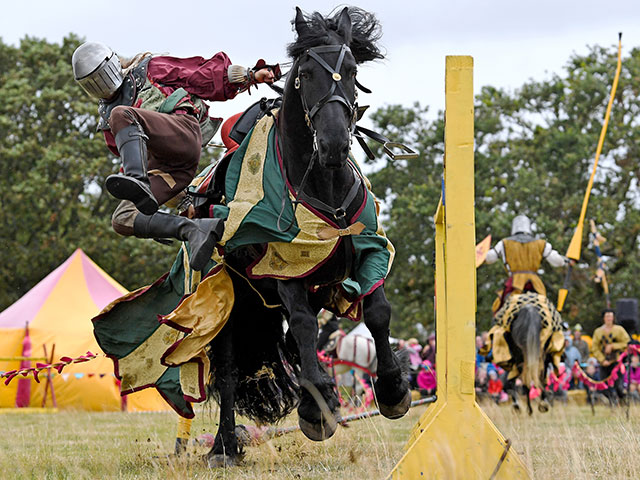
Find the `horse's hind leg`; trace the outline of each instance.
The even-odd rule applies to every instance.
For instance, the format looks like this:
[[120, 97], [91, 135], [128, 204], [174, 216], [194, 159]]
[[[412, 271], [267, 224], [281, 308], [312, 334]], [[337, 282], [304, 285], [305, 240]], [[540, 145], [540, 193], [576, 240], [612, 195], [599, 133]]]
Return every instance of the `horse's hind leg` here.
[[290, 280], [278, 282], [278, 292], [289, 314], [289, 323], [290, 331], [298, 346], [301, 370], [300, 375], [301, 399], [298, 408], [299, 424], [304, 434], [310, 439], [316, 441], [321, 441], [331, 437], [337, 428], [336, 418], [339, 412], [339, 402], [334, 390], [333, 382], [325, 371], [321, 368], [317, 355], [317, 344], [318, 328], [316, 314], [310, 306], [306, 288], [302, 282]]
[[553, 392], [548, 392], [546, 388], [546, 373], [549, 369], [550, 363], [549, 361], [545, 359], [544, 366], [540, 374], [541, 395], [540, 400], [538, 407], [539, 412], [544, 413], [548, 412], [550, 408], [550, 403], [548, 400], [549, 396], [553, 401]]
[[389, 328], [391, 312], [391, 307], [384, 293], [383, 287], [379, 287], [364, 299], [364, 320], [367, 327], [371, 332], [374, 339], [378, 364], [377, 369], [377, 379], [375, 383], [376, 398], [381, 414], [390, 419], [401, 418], [408, 410], [411, 403], [411, 396], [407, 376], [402, 367], [400, 362], [391, 349], [389, 342]]
[[521, 407], [519, 401], [516, 384], [515, 379], [508, 379], [505, 383], [505, 391], [508, 393], [512, 400], [512, 407], [515, 412], [519, 414], [521, 413]]
[[235, 392], [238, 380], [238, 373], [235, 365], [232, 336], [232, 318], [230, 318], [226, 325], [214, 339], [210, 345], [213, 351], [212, 360], [212, 369], [215, 373], [215, 387], [219, 395], [219, 427], [215, 439], [214, 445], [207, 455], [207, 462], [210, 467], [221, 467], [237, 465], [241, 457], [235, 432], [235, 415], [234, 411], [235, 397]]
[[525, 386], [524, 388], [524, 392], [526, 396], [527, 404], [527, 412], [530, 417], [533, 413], [533, 410], [531, 404], [530, 392], [530, 388], [529, 386]]

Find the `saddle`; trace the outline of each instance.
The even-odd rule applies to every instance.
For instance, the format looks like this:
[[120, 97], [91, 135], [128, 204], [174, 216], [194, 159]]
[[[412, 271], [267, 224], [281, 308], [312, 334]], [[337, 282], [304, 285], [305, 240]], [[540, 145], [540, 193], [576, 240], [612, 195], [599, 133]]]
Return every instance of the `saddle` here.
[[[270, 115], [272, 110], [279, 108], [282, 102], [282, 97], [268, 99], [264, 97], [249, 107], [238, 117], [230, 128], [223, 127], [221, 134], [229, 137], [222, 140], [228, 148], [222, 159], [207, 168], [199, 175], [194, 180], [189, 187], [187, 193], [196, 211], [196, 217], [201, 218], [213, 217], [212, 208], [216, 205], [224, 204], [225, 178], [229, 163], [236, 149], [240, 145], [257, 122], [266, 115]], [[235, 148], [231, 146], [235, 144]]]
[[246, 137], [248, 133], [263, 116], [269, 114], [272, 110], [280, 108], [282, 101], [282, 97], [268, 99], [265, 97], [252, 105], [240, 116], [231, 129], [229, 136], [232, 140], [238, 144], [241, 144]]
[[[270, 115], [273, 110], [279, 109], [282, 104], [282, 96], [269, 99], [264, 97], [247, 108], [237, 119], [230, 128], [222, 127], [223, 143], [229, 148], [222, 159], [211, 167], [204, 170], [190, 185], [187, 193], [196, 211], [196, 216], [205, 218], [213, 216], [211, 210], [213, 206], [223, 204], [224, 200], [224, 186], [227, 169], [234, 151], [245, 139], [253, 127], [266, 115]], [[365, 136], [383, 145], [384, 152], [392, 159], [412, 159], [417, 157], [417, 153], [405, 145], [393, 142], [384, 136], [378, 133], [356, 125], [354, 135], [369, 158], [374, 159], [374, 155], [364, 140]], [[357, 119], [360, 120], [368, 106], [358, 108]], [[399, 149], [402, 153], [393, 152]]]

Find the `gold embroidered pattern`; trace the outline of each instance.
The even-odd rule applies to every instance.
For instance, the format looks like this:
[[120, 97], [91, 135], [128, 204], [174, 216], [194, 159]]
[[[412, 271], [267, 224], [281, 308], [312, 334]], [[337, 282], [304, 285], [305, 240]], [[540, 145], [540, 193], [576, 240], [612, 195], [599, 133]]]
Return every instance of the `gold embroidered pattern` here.
[[247, 162], [247, 166], [249, 171], [252, 175], [256, 175], [259, 172], [261, 163], [262, 163], [260, 156], [260, 154], [256, 152], [249, 158]]
[[270, 242], [263, 257], [250, 271], [251, 275], [261, 276], [265, 275], [283, 279], [303, 276], [323, 262], [330, 256], [334, 249], [338, 240], [338, 236], [328, 240], [319, 239], [317, 232], [332, 227], [309, 210], [303, 205], [299, 205], [295, 216], [299, 230], [297, 236], [290, 242]]
[[164, 324], [159, 326], [155, 332], [133, 351], [124, 358], [119, 359], [118, 366], [122, 376], [122, 390], [124, 391], [143, 386], [155, 383], [166, 371], [167, 367], [160, 363], [160, 359], [161, 353], [167, 349], [167, 345], [174, 343], [178, 339], [180, 332]]
[[234, 199], [228, 203], [229, 210], [228, 217], [225, 223], [225, 232], [219, 244], [223, 245], [234, 236], [246, 216], [257, 203], [264, 198], [264, 189], [262, 183], [264, 168], [264, 163], [261, 159], [265, 158], [268, 147], [268, 138], [273, 122], [273, 116], [265, 116], [259, 122], [253, 132], [245, 153], [245, 158], [259, 160], [253, 163], [253, 167], [242, 168], [238, 182]]

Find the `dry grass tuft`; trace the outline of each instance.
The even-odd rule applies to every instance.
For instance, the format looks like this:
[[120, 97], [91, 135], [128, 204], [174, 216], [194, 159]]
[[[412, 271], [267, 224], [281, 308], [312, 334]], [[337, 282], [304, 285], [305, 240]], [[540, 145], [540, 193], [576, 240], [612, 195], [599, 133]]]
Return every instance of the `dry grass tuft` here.
[[597, 407], [593, 416], [589, 407], [572, 405], [557, 405], [546, 414], [541, 414], [536, 411], [532, 417], [514, 415], [509, 407], [485, 406], [485, 410], [505, 436], [513, 440], [516, 451], [521, 455], [536, 479], [550, 479], [555, 480], [568, 478], [593, 479], [615, 479], [640, 478], [640, 434], [639, 407], [631, 407], [629, 420], [626, 419], [626, 407], [613, 409], [603, 406]]
[[[176, 427], [176, 416], [170, 413], [142, 414], [68, 412], [53, 414], [19, 414], [2, 416], [4, 433], [0, 437], [0, 475], [3, 479], [52, 478], [185, 479], [302, 479], [385, 478], [401, 456], [410, 430], [427, 407], [417, 407], [401, 420], [391, 421], [378, 417], [358, 421], [338, 430], [333, 438], [321, 443], [311, 442], [299, 432], [275, 439], [261, 446], [248, 448], [242, 466], [210, 471], [198, 458], [207, 451], [191, 446], [188, 458], [167, 458], [173, 449]], [[640, 445], [638, 408], [632, 408], [629, 422], [623, 409], [598, 408], [594, 417], [587, 407], [558, 405], [545, 415], [536, 412], [533, 417], [514, 415], [510, 408], [486, 405], [485, 410], [505, 436], [513, 441], [514, 447], [538, 479], [580, 478], [585, 479], [640, 478]], [[194, 437], [204, 432], [215, 432], [215, 411], [199, 413], [193, 424], [192, 433]], [[282, 425], [296, 424], [296, 416], [291, 416]]]

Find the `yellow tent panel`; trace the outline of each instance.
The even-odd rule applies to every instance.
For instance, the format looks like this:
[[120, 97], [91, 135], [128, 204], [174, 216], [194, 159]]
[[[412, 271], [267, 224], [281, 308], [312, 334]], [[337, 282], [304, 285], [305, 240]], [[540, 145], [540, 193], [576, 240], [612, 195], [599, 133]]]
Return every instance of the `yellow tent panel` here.
[[[75, 358], [88, 352], [102, 353], [94, 337], [91, 320], [104, 306], [127, 292], [78, 248], [67, 260], [20, 299], [0, 314], [0, 358], [21, 357], [25, 332], [25, 324], [29, 325], [29, 336], [32, 347], [31, 357], [45, 357], [43, 345], [49, 357], [55, 345], [54, 363], [64, 356]], [[52, 371], [53, 392], [59, 409], [74, 409], [96, 411], [121, 411], [122, 403], [111, 360], [103, 355], [88, 362], [72, 364], [65, 367], [61, 374]], [[170, 410], [169, 406], [153, 388], [126, 396], [126, 411], [159, 411]], [[15, 407], [18, 382], [22, 377], [18, 376], [7, 386], [0, 382], [0, 407]], [[40, 384], [31, 378], [30, 407], [41, 407], [45, 391], [46, 377], [43, 371], [40, 375]], [[0, 372], [21, 368], [19, 360], [0, 360]], [[46, 400], [46, 406], [53, 406], [50, 388]]]

